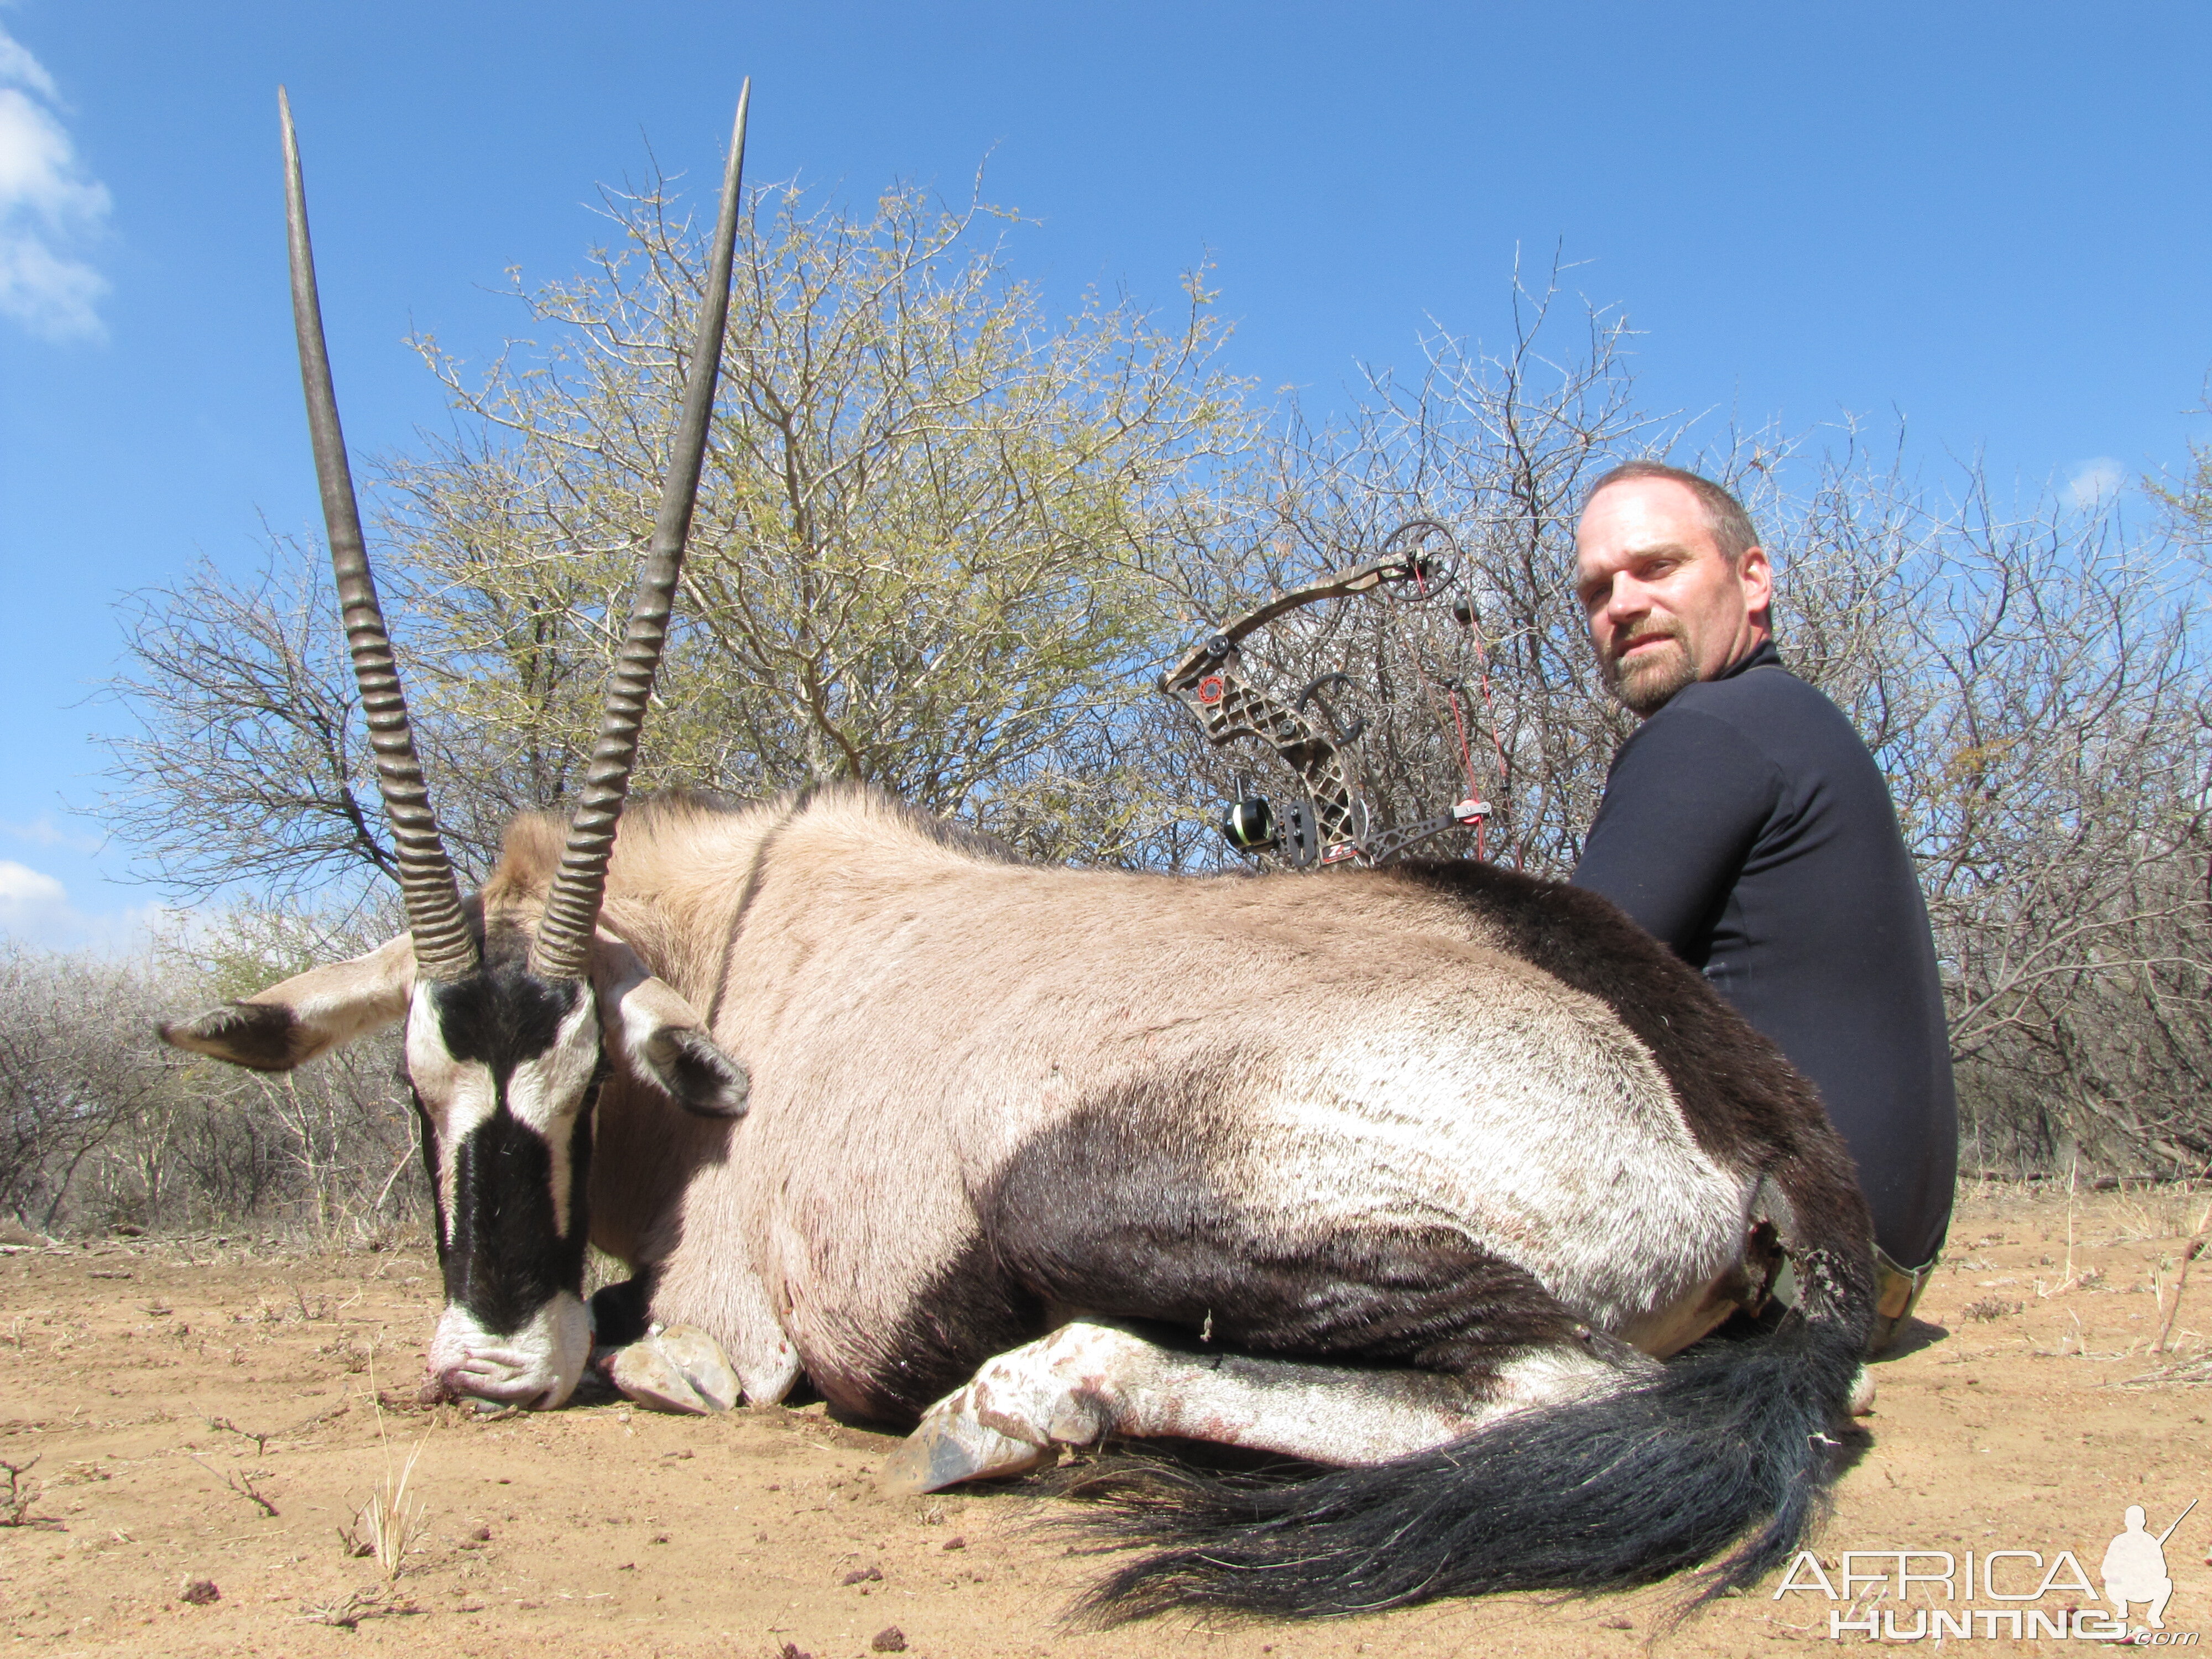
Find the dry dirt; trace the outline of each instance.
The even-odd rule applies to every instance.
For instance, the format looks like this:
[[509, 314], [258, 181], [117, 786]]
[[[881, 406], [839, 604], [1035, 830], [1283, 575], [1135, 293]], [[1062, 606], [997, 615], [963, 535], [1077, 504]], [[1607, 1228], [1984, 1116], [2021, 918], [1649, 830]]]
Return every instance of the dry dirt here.
[[[542, 1653], [872, 1659], [879, 1634], [895, 1626], [916, 1659], [996, 1656], [1626, 1654], [1651, 1638], [1664, 1601], [1652, 1593], [1568, 1602], [1516, 1596], [1296, 1628], [1160, 1623], [1102, 1633], [1070, 1628], [1058, 1614], [1098, 1567], [1042, 1522], [1067, 1506], [1013, 1489], [890, 1501], [870, 1479], [892, 1441], [827, 1419], [819, 1406], [679, 1419], [615, 1404], [484, 1419], [457, 1407], [378, 1407], [371, 1375], [390, 1399], [410, 1399], [439, 1296], [425, 1251], [298, 1254], [256, 1239], [204, 1239], [11, 1249], [0, 1261], [0, 1462], [20, 1467], [21, 1523], [0, 1528], [0, 1625], [18, 1650], [322, 1656], [401, 1648], [458, 1655]], [[2186, 1289], [2169, 1353], [2152, 1354], [2184, 1241], [2209, 1199], [2170, 1189], [2068, 1196], [1990, 1186], [1964, 1194], [1949, 1254], [1904, 1352], [1879, 1366], [1880, 1402], [1817, 1545], [1831, 1567], [1843, 1550], [2072, 1550], [2093, 1575], [2130, 1502], [2161, 1529], [2193, 1498], [2212, 1498], [2212, 1382], [2138, 1380], [2207, 1355], [2212, 1322], [2212, 1250]], [[1659, 1645], [1681, 1655], [1758, 1653], [1779, 1642], [1827, 1644], [1830, 1601], [1768, 1586], [1717, 1604]], [[341, 1542], [364, 1498], [417, 1453], [410, 1486], [422, 1526], [395, 1580]], [[2169, 1631], [2212, 1633], [2212, 1502], [2168, 1540]], [[1977, 1629], [1977, 1651], [2016, 1648]]]

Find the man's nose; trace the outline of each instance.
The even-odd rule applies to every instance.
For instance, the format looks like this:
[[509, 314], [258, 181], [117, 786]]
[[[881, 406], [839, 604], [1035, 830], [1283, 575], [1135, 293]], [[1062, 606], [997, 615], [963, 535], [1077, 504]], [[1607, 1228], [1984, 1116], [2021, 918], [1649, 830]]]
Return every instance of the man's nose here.
[[1607, 593], [1602, 608], [1607, 620], [1616, 625], [1634, 620], [1647, 613], [1650, 608], [1648, 596], [1643, 586], [1625, 571], [1615, 575]]

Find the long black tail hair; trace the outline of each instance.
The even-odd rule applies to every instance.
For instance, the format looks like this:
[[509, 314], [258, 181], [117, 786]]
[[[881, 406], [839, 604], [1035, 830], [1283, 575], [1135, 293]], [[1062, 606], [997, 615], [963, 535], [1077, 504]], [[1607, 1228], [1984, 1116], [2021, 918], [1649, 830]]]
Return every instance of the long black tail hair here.
[[1169, 1469], [1108, 1498], [1103, 1525], [1129, 1541], [1166, 1547], [1121, 1567], [1090, 1592], [1081, 1611], [1094, 1621], [1113, 1624], [1182, 1607], [1285, 1620], [1352, 1614], [1451, 1596], [1533, 1589], [1591, 1591], [1630, 1588], [1711, 1563], [1687, 1607], [1755, 1579], [1788, 1558], [1820, 1504], [1836, 1464], [1835, 1425], [1843, 1420], [1871, 1322], [1874, 1285], [1863, 1210], [1835, 1217], [1837, 1237], [1794, 1252], [1800, 1303], [1775, 1328], [1744, 1340], [1700, 1344], [1648, 1381], [1609, 1395], [1513, 1414], [1452, 1445], [1380, 1464], [1273, 1485]]

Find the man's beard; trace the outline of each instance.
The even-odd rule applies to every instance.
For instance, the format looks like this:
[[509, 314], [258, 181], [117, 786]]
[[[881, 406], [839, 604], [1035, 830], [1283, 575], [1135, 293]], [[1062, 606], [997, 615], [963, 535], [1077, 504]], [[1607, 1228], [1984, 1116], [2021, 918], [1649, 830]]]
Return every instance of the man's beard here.
[[[1648, 629], [1616, 643], [1614, 653], [1602, 659], [1603, 678], [1608, 690], [1626, 707], [1641, 717], [1650, 717], [1698, 676], [1686, 641], [1671, 629]], [[1628, 647], [1655, 638], [1669, 641], [1673, 648], [1659, 647], [1647, 650], [1631, 660], [1622, 660]]]

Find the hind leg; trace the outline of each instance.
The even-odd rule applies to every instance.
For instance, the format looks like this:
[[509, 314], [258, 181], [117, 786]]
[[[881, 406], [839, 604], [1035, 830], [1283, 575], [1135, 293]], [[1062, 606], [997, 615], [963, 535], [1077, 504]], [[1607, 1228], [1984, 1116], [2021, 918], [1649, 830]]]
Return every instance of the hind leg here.
[[1405, 1369], [1368, 1370], [1165, 1346], [1114, 1325], [1078, 1322], [988, 1361], [969, 1384], [932, 1407], [878, 1478], [892, 1492], [927, 1492], [969, 1480], [1022, 1474], [1053, 1461], [1060, 1447], [1092, 1445], [1111, 1436], [1188, 1437], [1336, 1464], [1371, 1464], [1457, 1439], [1510, 1412], [1611, 1390], [1658, 1367], [1620, 1343], [1598, 1334], [1504, 1351], [1486, 1370], [1468, 1376]]

